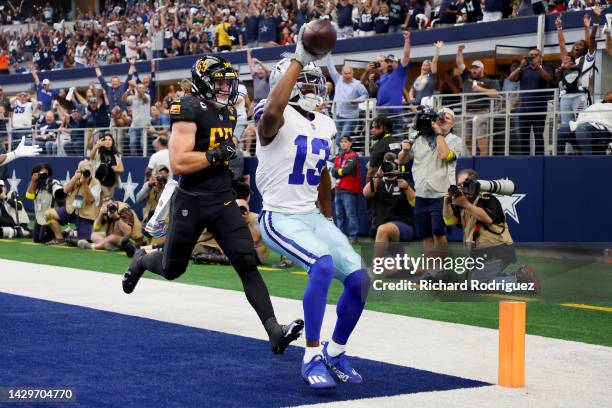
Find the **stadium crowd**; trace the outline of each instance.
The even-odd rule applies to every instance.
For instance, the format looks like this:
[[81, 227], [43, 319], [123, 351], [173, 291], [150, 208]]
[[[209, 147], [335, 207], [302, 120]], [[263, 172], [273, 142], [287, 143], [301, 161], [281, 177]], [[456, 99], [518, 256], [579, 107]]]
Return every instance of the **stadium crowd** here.
[[[337, 26], [339, 38], [346, 38], [424, 29], [440, 26], [453, 25], [539, 14], [590, 9], [596, 5], [610, 4], [612, 0], [557, 0], [549, 2], [546, 8], [543, 1], [523, 0], [510, 1], [504, 0], [367, 0], [293, 1], [267, 2], [263, 0], [179, 1], [108, 1], [100, 14], [89, 10], [77, 10], [75, 15], [65, 14], [63, 2], [46, 2], [34, 0], [6, 1], [0, 17], [0, 74], [28, 72], [29, 63], [33, 61], [39, 71], [127, 62], [134, 57], [138, 60], [225, 51], [246, 48], [293, 44], [297, 33], [303, 24], [314, 19], [330, 19]], [[18, 31], [10, 27], [15, 24], [27, 24], [27, 29]]]

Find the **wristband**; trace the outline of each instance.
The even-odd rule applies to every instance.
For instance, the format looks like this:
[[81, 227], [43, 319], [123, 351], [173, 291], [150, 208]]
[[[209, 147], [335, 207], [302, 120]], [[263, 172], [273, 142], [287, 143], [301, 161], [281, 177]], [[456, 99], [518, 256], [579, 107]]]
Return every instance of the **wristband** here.
[[99, 231], [102, 227], [102, 225], [100, 224], [98, 224], [95, 222], [94, 221], [93, 228], [95, 231]]
[[453, 151], [449, 151], [449, 152], [446, 158], [447, 161], [453, 160], [455, 157], [455, 155]]
[[33, 193], [26, 192], [26, 198], [30, 200], [34, 200], [35, 198], [35, 194]]
[[455, 225], [455, 219], [453, 217], [447, 218], [443, 217], [444, 223], [447, 226], [451, 226]]
[[340, 168], [337, 173], [338, 173], [338, 176], [342, 176], [343, 170], [344, 169]]

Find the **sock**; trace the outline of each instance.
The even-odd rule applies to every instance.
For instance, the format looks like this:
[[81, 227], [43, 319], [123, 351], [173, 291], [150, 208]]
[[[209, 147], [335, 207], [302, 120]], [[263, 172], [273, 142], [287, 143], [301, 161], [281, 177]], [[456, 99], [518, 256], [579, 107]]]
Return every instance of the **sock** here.
[[341, 354], [345, 352], [346, 348], [346, 344], [339, 344], [337, 343], [333, 340], [331, 340], [328, 345], [327, 348], [327, 353], [332, 357], [336, 357]]
[[0, 227], [0, 237], [9, 238], [13, 238], [16, 234], [15, 230], [13, 228], [9, 227]]
[[278, 333], [280, 328], [280, 331], [282, 336], [282, 331], [281, 327], [274, 316], [267, 318], [263, 323], [264, 327], [268, 335], [271, 339]]
[[322, 348], [320, 344], [319, 346], [313, 347], [306, 347], [305, 349], [305, 353], [303, 358], [303, 362], [305, 363], [309, 363], [314, 357], [318, 355], [322, 355]]
[[350, 274], [344, 281], [344, 289], [338, 302], [336, 310], [337, 312], [337, 320], [331, 341], [340, 344], [346, 344], [349, 337], [356, 325], [364, 308], [369, 286], [369, 279], [365, 269], [361, 269]]
[[333, 265], [331, 255], [327, 255], [318, 259], [309, 269], [309, 281], [305, 290], [303, 300], [303, 305], [305, 325], [305, 333], [307, 341], [311, 340], [318, 341], [320, 338], [320, 333], [326, 305], [326, 300], [329, 286], [333, 277]]

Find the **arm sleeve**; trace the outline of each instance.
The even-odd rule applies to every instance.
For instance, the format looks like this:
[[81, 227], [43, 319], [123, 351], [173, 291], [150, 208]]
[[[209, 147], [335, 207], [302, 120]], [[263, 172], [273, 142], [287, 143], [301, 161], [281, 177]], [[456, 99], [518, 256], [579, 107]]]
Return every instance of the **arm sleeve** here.
[[369, 94], [367, 90], [364, 85], [360, 82], [357, 82], [357, 91], [358, 97], [355, 99], [360, 100], [364, 100], [368, 98]]
[[494, 224], [501, 224], [505, 222], [505, 218], [502, 206], [498, 199], [494, 196], [490, 194], [483, 194], [481, 198], [478, 201], [477, 206], [484, 209], [486, 213], [490, 216]]
[[144, 202], [148, 198], [151, 188], [148, 182], [145, 182], [142, 187], [137, 193], [135, 198], [137, 203]]
[[336, 83], [340, 79], [340, 75], [333, 64], [331, 54], [328, 54], [325, 61], [326, 62], [326, 66], [331, 77], [333, 82]]
[[109, 88], [107, 83], [103, 75], [101, 75], [97, 77], [98, 80], [103, 89], [108, 93], [109, 92]]
[[151, 80], [149, 84], [149, 89], [150, 101], [155, 101], [156, 99], [156, 90], [157, 92], [156, 83], [156, 73], [154, 72], [152, 73], [151, 74]]
[[384, 157], [384, 152], [382, 151], [374, 151], [376, 152], [372, 152], [370, 159], [369, 167], [377, 168], [380, 167], [383, 161]]
[[356, 171], [357, 160], [356, 157], [352, 157], [346, 160], [346, 162], [342, 169], [342, 174], [343, 176], [348, 175], [355, 175]]

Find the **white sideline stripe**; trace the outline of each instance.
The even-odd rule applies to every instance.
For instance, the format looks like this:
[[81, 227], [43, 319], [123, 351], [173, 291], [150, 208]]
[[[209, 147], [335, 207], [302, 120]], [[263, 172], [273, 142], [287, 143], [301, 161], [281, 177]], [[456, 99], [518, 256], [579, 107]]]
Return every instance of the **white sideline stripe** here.
[[[240, 292], [142, 278], [133, 295], [125, 295], [121, 290], [121, 275], [12, 261], [0, 259], [0, 292], [32, 297], [229, 333], [266, 340], [265, 333], [256, 315]], [[582, 407], [609, 406], [612, 396], [608, 371], [612, 364], [612, 348], [528, 335], [526, 339], [526, 387], [522, 389], [507, 389], [495, 386], [470, 389], [416, 394], [331, 404], [335, 406], [404, 406], [424, 407], [465, 406], [491, 406], [493, 400], [496, 407]], [[496, 330], [369, 311], [365, 311], [348, 346], [348, 354], [370, 359], [478, 380], [495, 384], [497, 380], [497, 356], [498, 338]], [[273, 301], [279, 321], [287, 322], [303, 315], [301, 301], [274, 297]], [[331, 335], [335, 322], [335, 307], [328, 305], [322, 331], [324, 340]], [[296, 362], [296, 385], [300, 378], [300, 362]], [[302, 337], [296, 344], [305, 345]], [[262, 347], [262, 352], [268, 352], [267, 347]]]

